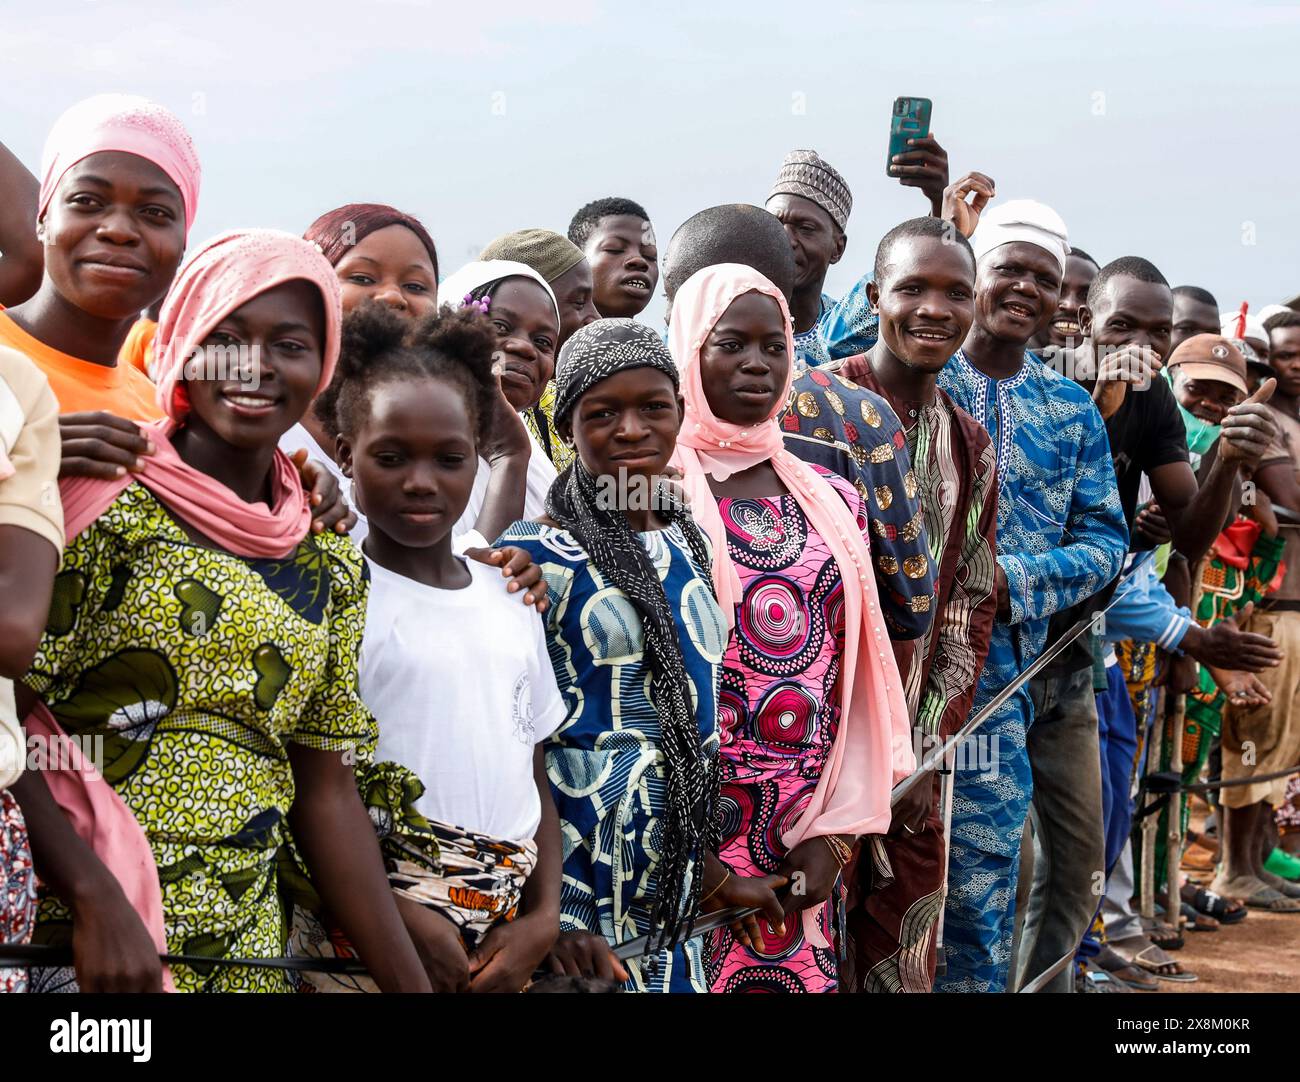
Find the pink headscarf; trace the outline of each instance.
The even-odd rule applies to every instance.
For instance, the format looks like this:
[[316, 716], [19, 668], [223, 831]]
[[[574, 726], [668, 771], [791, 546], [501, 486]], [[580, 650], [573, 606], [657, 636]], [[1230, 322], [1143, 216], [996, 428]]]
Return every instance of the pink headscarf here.
[[179, 422], [187, 411], [183, 401], [178, 402], [174, 390], [183, 377], [185, 363], [219, 323], [233, 311], [260, 294], [292, 280], [303, 279], [318, 287], [323, 297], [326, 320], [323, 365], [317, 395], [329, 385], [340, 351], [341, 291], [334, 269], [316, 246], [295, 235], [273, 229], [230, 230], [211, 239], [194, 254], [180, 270], [163, 303], [154, 342], [153, 378], [158, 387], [158, 405], [171, 420]]
[[187, 235], [196, 215], [201, 178], [200, 163], [191, 138], [183, 123], [168, 109], [139, 96], [118, 94], [100, 94], [76, 103], [60, 116], [49, 133], [42, 153], [41, 180], [37, 220], [44, 217], [57, 186], [68, 169], [93, 154], [105, 151], [120, 151], [141, 157], [157, 165], [176, 185], [182, 197]]
[[[223, 234], [205, 246], [184, 266], [164, 305], [159, 326], [159, 401], [169, 418], [144, 429], [157, 449], [145, 458], [144, 472], [110, 481], [76, 478], [63, 482], [61, 492], [69, 543], [104, 512], [124, 489], [138, 479], [175, 514], [232, 553], [249, 558], [279, 558], [291, 553], [309, 532], [311, 513], [297, 469], [284, 453], [276, 449], [273, 470], [274, 505], [245, 503], [223, 484], [183, 462], [168, 437], [185, 417], [184, 401], [175, 394], [187, 358], [225, 316], [254, 297], [288, 280], [305, 279], [321, 290], [326, 316], [326, 333], [320, 389], [328, 384], [339, 354], [341, 311], [340, 288], [332, 267], [312, 245], [288, 233], [262, 230]], [[77, 765], [72, 769], [44, 772], [49, 789], [77, 832], [116, 878], [161, 951], [167, 950], [158, 873], [147, 837], [122, 799], [93, 767]], [[24, 721], [28, 732], [61, 739], [64, 731], [45, 705], [40, 703]], [[170, 974], [164, 971], [164, 990], [173, 990]]]
[[[684, 474], [693, 512], [712, 542], [715, 584], [720, 604], [731, 622], [742, 596], [739, 578], [729, 556], [725, 529], [707, 477], [725, 478], [768, 460], [837, 560], [844, 585], [846, 639], [840, 678], [841, 716], [838, 732], [808, 808], [781, 838], [789, 848], [809, 837], [833, 834], [861, 835], [887, 832], [891, 819], [890, 794], [893, 785], [916, 769], [908, 712], [901, 682], [880, 609], [868, 542], [840, 493], [808, 465], [785, 450], [776, 418], [790, 395], [795, 354], [788, 308], [783, 294], [759, 272], [739, 264], [721, 264], [698, 271], [679, 288], [673, 303], [669, 345], [680, 370], [685, 416], [673, 462]], [[703, 390], [699, 352], [713, 328], [735, 299], [753, 290], [775, 299], [782, 312], [791, 367], [773, 413], [764, 423], [747, 429], [720, 419], [713, 412]], [[817, 943], [821, 938], [805, 920], [805, 928]]]
[[264, 292], [292, 280], [307, 280], [321, 292], [326, 319], [322, 370], [316, 393], [329, 384], [340, 350], [341, 292], [333, 267], [311, 244], [291, 234], [270, 229], [225, 232], [207, 243], [181, 269], [163, 305], [155, 342], [155, 365], [159, 404], [168, 418], [144, 429], [156, 446], [155, 453], [144, 457], [144, 472], [109, 481], [75, 478], [60, 485], [69, 541], [101, 514], [137, 478], [184, 520], [234, 554], [252, 558], [281, 558], [292, 552], [308, 533], [311, 515], [298, 470], [283, 452], [276, 450], [273, 468], [274, 505], [245, 503], [223, 484], [184, 463], [168, 438], [188, 413], [188, 396], [179, 395], [186, 363], [214, 328], [233, 311]]

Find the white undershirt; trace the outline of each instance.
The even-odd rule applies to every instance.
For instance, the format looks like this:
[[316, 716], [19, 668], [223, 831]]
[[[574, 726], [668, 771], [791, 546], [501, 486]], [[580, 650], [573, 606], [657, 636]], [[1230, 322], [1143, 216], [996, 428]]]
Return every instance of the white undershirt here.
[[359, 667], [361, 696], [380, 724], [376, 759], [394, 761], [415, 772], [427, 789], [416, 805], [429, 818], [504, 840], [521, 841], [534, 837], [540, 821], [540, 801], [533, 773], [534, 746], [555, 731], [566, 715], [550, 662], [542, 619], [515, 594], [509, 594], [497, 569], [466, 560], [473, 581], [460, 590], [435, 589], [389, 571], [368, 559], [372, 579]]

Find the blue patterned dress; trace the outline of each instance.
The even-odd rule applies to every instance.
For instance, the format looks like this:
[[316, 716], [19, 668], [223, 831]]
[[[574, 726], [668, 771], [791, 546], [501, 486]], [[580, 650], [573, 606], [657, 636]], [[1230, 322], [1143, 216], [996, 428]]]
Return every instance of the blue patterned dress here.
[[[997, 559], [1009, 583], [1010, 622], [995, 621], [987, 660], [977, 688], [972, 712], [979, 712], [1044, 650], [1051, 614], [1074, 605], [1097, 592], [1119, 573], [1129, 544], [1104, 422], [1086, 390], [1043, 365], [1030, 351], [1017, 374], [997, 381], [978, 371], [960, 350], [939, 375], [939, 386], [988, 430], [995, 446], [999, 489]], [[1033, 711], [1027, 687], [1023, 687], [982, 726], [954, 776], [948, 895], [943, 933], [947, 969], [934, 986], [941, 991], [1002, 991], [1006, 988], [1011, 949], [1020, 840], [1031, 797], [1032, 778], [1025, 739]]]
[[[649, 932], [649, 907], [657, 889], [657, 834], [666, 809], [666, 760], [660, 748], [659, 716], [648, 696], [650, 678], [644, 655], [641, 621], [627, 595], [607, 582], [570, 532], [523, 520], [508, 528], [498, 542], [527, 549], [546, 577], [550, 607], [544, 617], [551, 660], [568, 715], [546, 746], [546, 765], [561, 822], [562, 842], [561, 930], [594, 931], [615, 945]], [[678, 527], [640, 535], [663, 584], [674, 617], [705, 754], [715, 757], [718, 747], [718, 680], [728, 635], [724, 616], [712, 593], [707, 568], [698, 568]], [[702, 940], [698, 938], [644, 962], [630, 961], [628, 990], [706, 992]]]

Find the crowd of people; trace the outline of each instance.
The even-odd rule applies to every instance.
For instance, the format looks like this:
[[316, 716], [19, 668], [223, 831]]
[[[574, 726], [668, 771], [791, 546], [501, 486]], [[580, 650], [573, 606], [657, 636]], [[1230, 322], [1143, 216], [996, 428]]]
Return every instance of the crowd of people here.
[[[0, 943], [0, 989], [11, 991], [638, 991], [711, 992], [1132, 991], [1196, 979], [1174, 956], [1188, 932], [1238, 923], [1252, 910], [1300, 913], [1300, 311], [1220, 300], [1131, 254], [1099, 264], [1043, 201], [998, 198], [994, 179], [973, 171], [951, 183], [946, 152], [932, 136], [914, 139], [889, 172], [928, 200], [928, 212], [850, 247], [851, 186], [814, 150], [792, 150], [763, 201], [707, 207], [680, 225], [661, 254], [647, 211], [628, 197], [588, 202], [562, 232], [530, 227], [496, 238], [466, 267], [443, 268], [429, 227], [384, 203], [351, 203], [318, 216], [302, 234], [244, 228], [190, 247], [202, 168], [185, 124], [158, 103], [104, 94], [72, 106], [51, 129], [37, 175], [0, 145]], [[847, 257], [864, 268], [842, 299], [823, 292], [829, 268]], [[663, 283], [667, 329], [637, 320]]]

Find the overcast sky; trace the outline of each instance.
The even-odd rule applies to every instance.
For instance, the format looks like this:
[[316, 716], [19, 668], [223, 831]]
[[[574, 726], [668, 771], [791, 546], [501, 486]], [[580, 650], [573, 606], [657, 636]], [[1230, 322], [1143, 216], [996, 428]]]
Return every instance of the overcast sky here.
[[1300, 293], [1300, 224], [1296, 224], [1300, 152], [1300, 4], [1279, 2], [954, 0], [773, 2], [717, 0], [708, 6], [517, 0], [451, 4], [432, 0], [266, 0], [190, 6], [110, 0], [0, 0], [0, 138], [36, 171], [44, 134], [63, 108], [89, 93], [112, 90], [145, 94], [175, 109], [191, 127], [205, 170], [194, 241], [235, 226], [273, 226], [299, 232], [322, 211], [348, 201], [389, 202], [422, 218], [438, 243], [445, 274], [473, 256], [496, 234], [532, 225], [564, 231], [574, 209], [594, 197], [623, 194], [647, 206], [663, 246], [678, 223], [704, 206], [729, 201], [762, 202], [787, 149], [814, 147], [847, 177], [855, 197], [846, 256], [827, 281], [837, 295], [870, 266], [878, 238], [897, 221], [927, 211], [923, 198], [883, 174], [890, 104], [899, 93], [933, 99], [933, 131], [949, 151], [953, 177], [974, 168], [994, 176], [1001, 198], [1034, 197], [1053, 204], [1069, 225], [1071, 241], [1103, 261], [1133, 253], [1152, 258], [1172, 282], [1207, 286], [1226, 309], [1248, 298], [1254, 308]]

